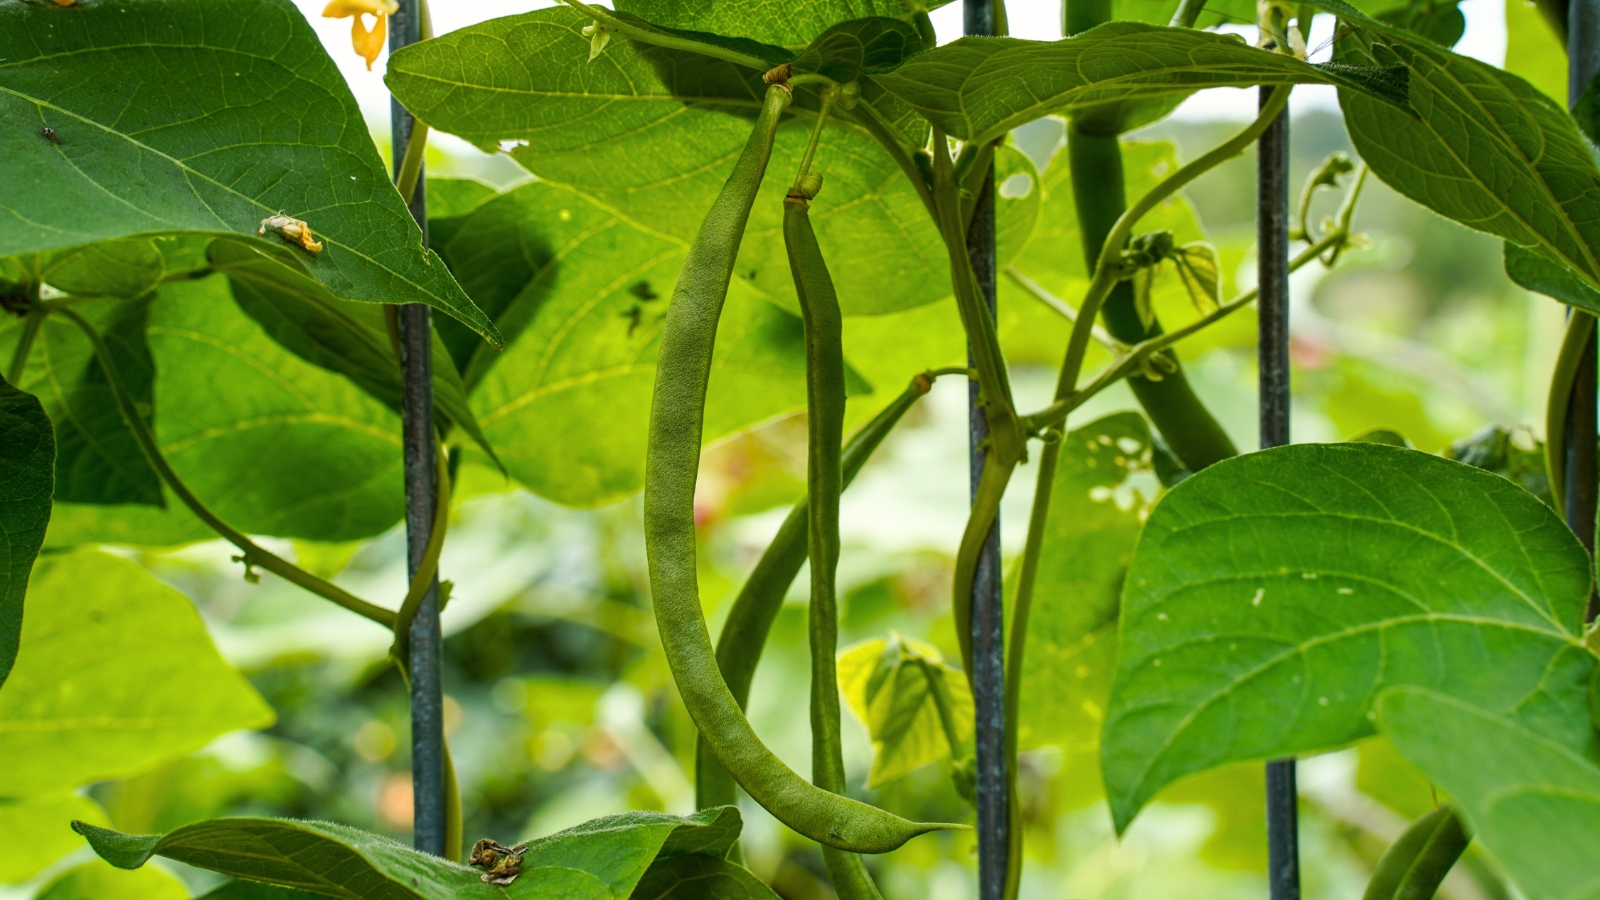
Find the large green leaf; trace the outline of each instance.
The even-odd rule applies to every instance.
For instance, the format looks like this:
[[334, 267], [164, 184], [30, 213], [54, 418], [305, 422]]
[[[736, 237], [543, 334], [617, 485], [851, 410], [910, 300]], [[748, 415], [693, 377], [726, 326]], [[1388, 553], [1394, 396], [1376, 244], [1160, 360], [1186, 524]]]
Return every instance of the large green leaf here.
[[257, 818], [215, 819], [188, 825], [163, 835], [130, 835], [82, 823], [73, 824], [100, 856], [120, 868], [137, 868], [156, 855], [239, 877], [351, 900], [469, 900], [473, 898], [579, 898], [599, 900], [627, 897], [656, 861], [697, 854], [722, 855], [737, 837], [742, 824], [736, 807], [719, 807], [681, 818], [660, 813], [636, 812], [600, 818], [529, 843], [518, 879], [504, 889], [480, 881], [481, 871], [420, 852], [389, 839], [333, 823]]
[[948, 0], [923, 3], [918, 0], [748, 0], [738, 3], [697, 2], [683, 3], [676, 0], [618, 0], [617, 8], [659, 26], [708, 32], [745, 38], [790, 48], [805, 47], [831, 27], [848, 20], [877, 16], [908, 19], [914, 12], [943, 6]]
[[102, 296], [135, 297], [154, 287], [166, 272], [165, 259], [153, 240], [140, 238], [107, 241], [46, 254], [32, 254], [9, 261], [10, 265], [0, 264], [0, 270], [12, 269], [32, 282], [40, 282], [64, 293], [80, 296]]
[[85, 819], [97, 823], [105, 822], [105, 814], [93, 800], [63, 791], [24, 799], [0, 800], [0, 884], [9, 884], [28, 880], [67, 853], [82, 846], [69, 827], [72, 820]]
[[[460, 135], [489, 150], [505, 140], [523, 143], [512, 151], [514, 158], [544, 180], [571, 186], [643, 230], [677, 242], [695, 234], [746, 141], [763, 88], [756, 74], [724, 62], [615, 40], [601, 57], [586, 63], [590, 40], [580, 33], [589, 20], [565, 7], [492, 20], [401, 51], [391, 60], [387, 82], [398, 98], [433, 127]], [[882, 313], [930, 302], [948, 294], [948, 265], [934, 228], [914, 189], [891, 158], [870, 138], [839, 115], [823, 136], [816, 163], [828, 182], [812, 214], [846, 314]], [[735, 274], [793, 312], [798, 310], [781, 238], [781, 202], [802, 157], [815, 119], [806, 114], [792, 117], [780, 131], [763, 192], [747, 230]], [[495, 319], [500, 298], [482, 293], [485, 278], [459, 260], [487, 252], [468, 247], [457, 229], [442, 250], [472, 297]], [[538, 243], [521, 255], [539, 255]], [[797, 107], [809, 102], [803, 89]]]
[[875, 81], [921, 112], [947, 134], [965, 141], [986, 142], [1004, 136], [1010, 129], [1050, 113], [1066, 114], [1103, 105], [1186, 95], [1207, 87], [1242, 87], [1260, 84], [1327, 83], [1369, 91], [1403, 108], [1406, 96], [1403, 70], [1366, 69], [1335, 65], [1311, 65], [1289, 56], [1251, 47], [1237, 37], [1187, 29], [1157, 27], [1131, 22], [1112, 22], [1059, 42], [1039, 42], [1008, 38], [963, 38], [918, 56], [894, 71], [873, 76]]
[[[385, 322], [382, 308], [338, 299], [311, 277], [242, 242], [218, 239], [207, 251], [212, 268], [227, 275], [235, 302], [277, 342], [299, 358], [339, 374], [397, 413], [402, 412], [403, 392], [399, 364]], [[492, 460], [495, 456], [468, 404], [464, 384], [451, 356], [436, 331], [433, 336], [434, 356], [432, 367], [434, 404], [441, 419], [464, 430]]]
[[129, 561], [90, 549], [67, 554], [47, 556], [36, 565], [16, 668], [0, 693], [0, 768], [7, 772], [0, 791], [11, 797], [33, 796], [93, 781], [128, 776], [159, 761], [195, 750], [219, 735], [236, 729], [265, 727], [273, 721], [273, 713], [244, 678], [220, 658], [190, 601]]
[[[1422, 689], [1398, 689], [1381, 696], [1378, 707], [1381, 727], [1403, 754], [1450, 794], [1470, 822], [1477, 840], [1494, 855], [1525, 896], [1545, 900], [1593, 900], [1600, 897], [1600, 871], [1585, 863], [1591, 848], [1600, 845], [1600, 758], [1594, 733], [1573, 729], [1578, 740], [1556, 738], [1512, 717], [1484, 709], [1469, 699]], [[1567, 704], [1563, 711], [1576, 724], [1588, 719], [1582, 702]]]
[[1023, 748], [1054, 744], [1077, 754], [1095, 749], [1105, 715], [1116, 658], [1119, 597], [1139, 532], [1153, 497], [1142, 496], [1132, 476], [1151, 471], [1152, 441], [1147, 423], [1138, 413], [1124, 412], [1104, 417], [1062, 436], [1032, 600], [1025, 648], [1018, 741]]
[[921, 39], [916, 29], [905, 21], [878, 16], [855, 19], [835, 25], [820, 35], [792, 60], [791, 64], [796, 71], [821, 74], [841, 83], [855, 81], [863, 71], [895, 67], [922, 50]]
[[1600, 313], [1600, 291], [1579, 276], [1571, 269], [1523, 246], [1507, 241], [1504, 245], [1504, 266], [1507, 276], [1518, 285], [1528, 290], [1543, 294], [1559, 301], [1592, 313]]
[[55, 448], [54, 430], [38, 399], [0, 379], [0, 470], [0, 686], [4, 686], [17, 655], [24, 612], [24, 598], [51, 514]]
[[[511, 342], [504, 354], [476, 353], [466, 372], [473, 410], [513, 476], [539, 494], [565, 504], [585, 506], [609, 502], [638, 490], [643, 482], [647, 420], [662, 318], [688, 247], [684, 240], [642, 229], [582, 195], [548, 184], [535, 182], [490, 201], [462, 225], [445, 252]], [[736, 282], [721, 320], [707, 409], [706, 438], [710, 440], [804, 404], [803, 330], [800, 320], [758, 299]]]
[[1155, 508], [1139, 541], [1123, 595], [1119, 661], [1100, 751], [1106, 787], [1119, 830], [1159, 788], [1185, 775], [1233, 762], [1308, 753], [1336, 747], [1373, 733], [1372, 705], [1378, 692], [1393, 686], [1427, 686], [1552, 732], [1576, 727], [1551, 712], [1585, 692], [1594, 661], [1578, 639], [1590, 582], [1588, 556], [1559, 518], [1532, 495], [1497, 475], [1417, 451], [1374, 443], [1288, 446], [1227, 460], [1182, 482]]
[[[8, 176], [0, 179], [0, 255], [42, 252], [128, 236], [189, 232], [244, 235], [253, 240], [280, 241], [255, 237], [263, 219], [281, 212], [307, 221], [325, 246], [319, 254], [301, 253], [310, 272], [338, 296], [367, 302], [424, 302], [468, 322], [493, 342], [495, 331], [428, 250], [389, 178], [351, 94], [308, 23], [288, 0], [238, 0], [222, 14], [204, 0], [107, 0], [66, 8], [7, 0], [0, 2], [0, 118], [10, 124], [0, 134], [0, 159], [6, 160]], [[49, 126], [57, 140], [41, 135]]]
[[1356, 62], [1399, 62], [1408, 67], [1410, 103], [1416, 115], [1409, 115], [1352, 91], [1340, 90], [1346, 125], [1353, 144], [1375, 174], [1400, 193], [1446, 217], [1531, 249], [1576, 271], [1589, 285], [1600, 287], [1600, 217], [1593, 214], [1593, 198], [1600, 196], [1600, 174], [1590, 149], [1564, 108], [1520, 77], [1398, 32], [1383, 33], [1381, 41], [1359, 32], [1339, 43], [1341, 57]]

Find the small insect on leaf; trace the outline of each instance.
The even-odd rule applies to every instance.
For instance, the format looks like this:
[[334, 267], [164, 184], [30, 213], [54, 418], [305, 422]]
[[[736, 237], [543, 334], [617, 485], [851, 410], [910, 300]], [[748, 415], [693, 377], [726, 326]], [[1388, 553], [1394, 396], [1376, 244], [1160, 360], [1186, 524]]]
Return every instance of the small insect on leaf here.
[[257, 235], [265, 235], [269, 229], [276, 232], [286, 240], [297, 244], [310, 253], [315, 254], [322, 252], [323, 244], [315, 240], [310, 226], [305, 221], [282, 215], [274, 215], [262, 220]]
[[490, 839], [485, 838], [477, 841], [474, 845], [469, 856], [468, 863], [473, 866], [482, 868], [486, 871], [479, 877], [482, 882], [503, 886], [511, 884], [520, 874], [521, 861], [528, 849], [526, 844], [519, 844], [512, 847], [505, 847]]
[[59, 145], [61, 141], [60, 137], [56, 130], [48, 126], [41, 127], [41, 135], [53, 144]]

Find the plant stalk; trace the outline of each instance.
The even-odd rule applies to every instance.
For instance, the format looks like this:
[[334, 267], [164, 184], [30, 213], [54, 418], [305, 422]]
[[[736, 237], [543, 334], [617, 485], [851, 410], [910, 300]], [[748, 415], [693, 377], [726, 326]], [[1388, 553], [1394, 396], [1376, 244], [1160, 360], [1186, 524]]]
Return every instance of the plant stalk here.
[[122, 387], [109, 351], [95, 327], [78, 312], [63, 304], [49, 307], [75, 323], [88, 338], [122, 416], [149, 463], [164, 483], [196, 517], [242, 551], [244, 565], [259, 567], [279, 576], [348, 610], [391, 629], [396, 619], [393, 612], [365, 601], [329, 582], [301, 569], [261, 547], [215, 515], [190, 491], [164, 457], [149, 428]]
[[37, 304], [37, 289], [33, 288], [34, 304], [28, 311], [25, 317], [23, 327], [6, 373], [6, 381], [17, 386], [24, 375], [29, 355], [49, 311]]

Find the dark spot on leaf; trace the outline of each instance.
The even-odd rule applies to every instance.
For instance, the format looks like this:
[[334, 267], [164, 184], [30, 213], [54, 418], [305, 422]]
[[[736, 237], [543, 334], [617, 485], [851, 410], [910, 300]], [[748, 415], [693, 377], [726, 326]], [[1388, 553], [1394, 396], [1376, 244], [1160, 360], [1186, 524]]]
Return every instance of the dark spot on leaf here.
[[628, 288], [629, 292], [642, 301], [646, 302], [659, 299], [660, 295], [654, 291], [648, 281], [641, 280]]

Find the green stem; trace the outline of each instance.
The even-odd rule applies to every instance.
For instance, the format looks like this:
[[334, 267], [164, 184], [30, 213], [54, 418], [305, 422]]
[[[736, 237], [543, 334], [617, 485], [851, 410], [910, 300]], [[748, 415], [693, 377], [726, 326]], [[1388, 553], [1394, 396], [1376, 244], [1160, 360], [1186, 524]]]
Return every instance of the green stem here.
[[1580, 360], [1588, 346], [1595, 327], [1595, 317], [1591, 314], [1573, 309], [1568, 321], [1551, 380], [1546, 409], [1546, 464], [1553, 505], [1558, 515], [1564, 517], [1566, 422], [1568, 409]]
[[934, 198], [931, 185], [911, 156], [913, 150], [898, 129], [883, 118], [881, 113], [869, 102], [862, 100], [857, 103], [854, 118], [870, 135], [874, 137], [896, 163], [917, 192], [931, 218], [937, 223], [939, 219], [937, 204]]
[[[1041, 303], [1074, 325], [1078, 322], [1079, 318], [1076, 311], [1066, 302], [1049, 291], [1012, 265], [1007, 267], [1005, 273], [1008, 278]], [[1094, 340], [1113, 352], [1125, 350], [1129, 346], [1118, 341], [1097, 324], [1091, 324], [1091, 333]]]
[[[1141, 378], [1129, 379], [1139, 402], [1174, 451], [1192, 471], [1237, 454], [1237, 447], [1195, 394], [1181, 368], [1159, 381]], [[1073, 128], [1068, 138], [1070, 169], [1086, 258], [1094, 261], [1120, 216], [1126, 211], [1119, 136], [1085, 133]], [[1131, 345], [1161, 332], [1160, 322], [1152, 320], [1147, 328], [1138, 311], [1131, 281], [1120, 281], [1112, 286], [1101, 311], [1107, 329], [1115, 339]], [[1115, 249], [1120, 253], [1126, 243], [1126, 236]]]
[[122, 416], [147, 459], [162, 480], [196, 517], [242, 551], [246, 566], [258, 566], [387, 628], [392, 628], [396, 620], [395, 613], [363, 600], [338, 587], [299, 568], [257, 545], [242, 533], [228, 525], [206, 508], [181, 480], [162, 454], [150, 430], [123, 389], [116, 375], [109, 351], [95, 327], [79, 313], [67, 306], [57, 306], [52, 309], [72, 320], [89, 339]]
[[18, 385], [24, 375], [29, 354], [34, 343], [48, 314], [48, 310], [36, 304], [29, 310], [24, 320], [24, 324], [6, 374], [6, 380], [13, 385]]
[[448, 453], [441, 444], [438, 448], [437, 494], [428, 542], [422, 559], [411, 579], [407, 594], [398, 611], [393, 628], [394, 640], [391, 656], [398, 664], [405, 665], [402, 661], [409, 660], [409, 644], [411, 625], [434, 579], [448, 526], [451, 490]]
[[408, 206], [412, 201], [417, 188], [424, 158], [429, 127], [418, 120], [413, 126], [408, 139], [396, 179], [396, 188]]
[[630, 39], [671, 49], [680, 50], [720, 59], [739, 65], [762, 71], [772, 68], [770, 63], [760, 58], [715, 45], [654, 31], [631, 24], [617, 18], [608, 10], [585, 3], [580, 0], [564, 0], [562, 1], [592, 17], [607, 29]]
[[979, 556], [997, 517], [1002, 498], [1017, 464], [1017, 460], [1005, 461], [992, 452], [986, 455], [978, 486], [972, 501], [968, 520], [957, 552], [954, 577], [953, 614], [965, 672], [971, 680], [973, 669], [971, 634], [972, 591]]
[[822, 132], [833, 104], [837, 88], [822, 91], [819, 111], [815, 121], [793, 185], [793, 192], [801, 192], [802, 184], [812, 165]]

